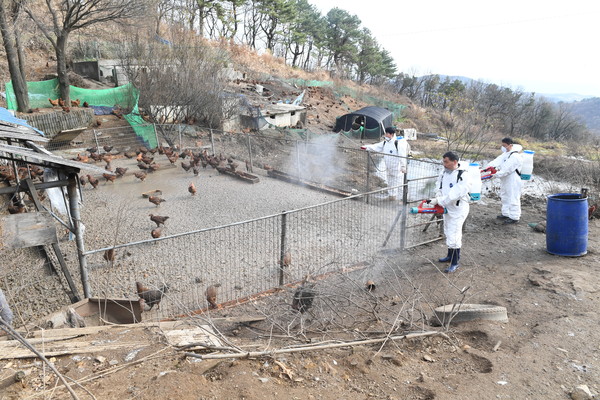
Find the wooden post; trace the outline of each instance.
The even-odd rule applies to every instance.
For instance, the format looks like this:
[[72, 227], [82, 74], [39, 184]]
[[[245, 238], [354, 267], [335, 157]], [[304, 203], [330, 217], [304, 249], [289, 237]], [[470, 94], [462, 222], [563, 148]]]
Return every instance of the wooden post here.
[[281, 232], [280, 253], [280, 257], [279, 262], [280, 266], [279, 277], [279, 284], [280, 286], [284, 284], [284, 259], [286, 251], [287, 242], [286, 238], [287, 224], [287, 212], [284, 211], [281, 215], [282, 216], [281, 225]]
[[252, 152], [251, 139], [250, 134], [247, 134], [247, 143], [248, 147], [249, 157], [250, 170], [253, 171], [253, 161]]
[[92, 132], [93, 132], [94, 139], [96, 146], [96, 148], [98, 149], [98, 153], [99, 155], [99, 150], [100, 148], [97, 136], [96, 130], [94, 128]]
[[80, 268], [80, 272], [83, 290], [85, 298], [91, 298], [91, 292], [88, 278], [87, 261], [85, 251], [82, 226], [78, 199], [77, 186], [77, 178], [75, 173], [70, 173], [68, 177], [69, 182], [67, 189], [69, 200], [69, 205], [76, 238], [76, 243]]
[[210, 138], [211, 144], [212, 152], [213, 156], [215, 153], [214, 140], [213, 136], [213, 132], [212, 128], [209, 129], [210, 134]]
[[161, 146], [158, 135], [156, 127], [156, 125], [157, 124], [153, 123], [153, 128], [157, 144], [157, 147], [160, 147]]

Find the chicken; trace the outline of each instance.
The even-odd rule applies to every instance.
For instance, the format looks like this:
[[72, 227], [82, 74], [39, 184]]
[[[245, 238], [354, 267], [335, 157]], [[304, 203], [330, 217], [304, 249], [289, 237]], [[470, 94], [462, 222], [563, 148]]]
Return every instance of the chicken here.
[[144, 305], [148, 305], [150, 310], [156, 305], [158, 310], [160, 308], [160, 303], [165, 293], [169, 290], [169, 284], [164, 284], [159, 288], [152, 289], [145, 286], [139, 281], [136, 284], [136, 291], [140, 299], [139, 301], [141, 309], [144, 310]]
[[25, 206], [22, 202], [19, 201], [18, 203], [12, 204], [7, 207], [9, 212], [9, 214], [17, 214], [26, 213], [27, 211], [26, 207]]
[[106, 153], [108, 153], [112, 150], [114, 146], [104, 145], [103, 148]]
[[133, 159], [131, 158], [136, 157], [136, 153], [132, 151], [129, 151], [124, 153], [125, 157], [129, 158], [127, 159]]
[[156, 163], [153, 163], [148, 166], [148, 168], [149, 172], [153, 172], [157, 171], [160, 167], [160, 165]]
[[370, 280], [368, 281], [367, 281], [365, 285], [365, 289], [369, 292], [371, 292], [375, 290], [376, 286], [374, 282], [375, 281]]
[[192, 169], [194, 176], [198, 176], [200, 171], [198, 166], [194, 165]]
[[292, 309], [303, 313], [311, 308], [314, 300], [315, 294], [313, 288], [315, 283], [308, 283], [310, 275], [307, 275], [304, 279], [301, 285], [294, 294], [292, 302]]
[[287, 253], [286, 251], [283, 257], [283, 260], [280, 260], [279, 263], [283, 267], [289, 267], [290, 264], [291, 266], [291, 253], [288, 251]]
[[189, 194], [190, 192], [192, 196], [196, 195], [197, 190], [193, 182], [190, 182], [190, 183], [188, 187]]
[[65, 107], [66, 106], [66, 102], [61, 98], [60, 98], [56, 101], [58, 101], [58, 105], [61, 107]]
[[90, 184], [91, 184], [94, 189], [97, 188], [98, 185], [100, 180], [96, 179], [90, 175], [87, 175], [88, 180]]
[[209, 308], [214, 309], [218, 308], [217, 301], [218, 288], [222, 285], [218, 283], [208, 287], [205, 292], [206, 299], [209, 304]]
[[74, 100], [76, 101], [71, 100], [70, 102], [72, 107], [79, 107], [81, 102], [80, 101], [79, 99]]
[[96, 119], [96, 126], [99, 127], [103, 124], [102, 123], [100, 119]]
[[116, 175], [119, 177], [123, 177], [126, 172], [128, 169], [129, 168], [117, 167], [115, 171]]
[[149, 196], [148, 198], [149, 202], [150, 202], [154, 204], [158, 207], [161, 203], [166, 201], [166, 200], [161, 198], [157, 196]]
[[53, 100], [49, 98], [48, 99], [48, 100], [53, 107], [59, 106], [59, 101], [58, 99], [54, 100]]
[[83, 156], [78, 153], [76, 158], [74, 159], [77, 161], [84, 163], [88, 163], [89, 161], [89, 157], [84, 155], [85, 156]]
[[114, 183], [115, 179], [116, 181], [117, 176], [115, 175], [104, 173], [103, 172], [103, 176], [107, 183], [109, 181]]
[[145, 172], [141, 171], [134, 173], [134, 176], [142, 181], [144, 181], [146, 179], [147, 175]]
[[160, 227], [161, 224], [164, 225], [165, 221], [170, 218], [167, 216], [163, 216], [155, 215], [151, 213], [152, 214], [149, 214], [151, 221], [155, 222], [157, 226], [157, 228]]
[[115, 252], [114, 248], [112, 248], [107, 250], [106, 250], [103, 256], [104, 259], [109, 262], [113, 262], [115, 259]]
[[96, 162], [97, 162], [103, 159], [103, 156], [97, 153], [91, 153], [89, 157], [90, 157]]
[[588, 219], [590, 219], [594, 218], [595, 214], [596, 211], [598, 207], [597, 204], [592, 204], [594, 205], [589, 206], [588, 211]]
[[98, 149], [98, 147], [94, 146], [93, 147], [87, 148], [86, 151], [90, 153], [97, 153]]
[[89, 103], [86, 101], [84, 101], [83, 106], [83, 107], [88, 108], [89, 107]]
[[161, 228], [156, 228], [151, 231], [151, 234], [152, 238], [156, 239], [161, 237], [162, 233], [162, 232]]
[[71, 107], [63, 106], [62, 109], [65, 113], [69, 113], [71, 111], [70, 108]]
[[81, 186], [85, 186], [87, 182], [85, 178], [86, 177], [82, 175], [82, 176], [79, 177], [79, 181], [81, 185]]
[[182, 161], [181, 164], [181, 166], [187, 173], [192, 167], [191, 163], [187, 163]]

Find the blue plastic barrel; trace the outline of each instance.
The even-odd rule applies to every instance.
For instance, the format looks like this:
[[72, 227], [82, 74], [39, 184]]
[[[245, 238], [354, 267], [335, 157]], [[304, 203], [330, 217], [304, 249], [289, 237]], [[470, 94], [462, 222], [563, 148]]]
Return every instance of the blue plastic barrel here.
[[583, 198], [581, 194], [573, 193], [561, 193], [548, 196], [547, 209], [546, 239], [547, 251], [552, 254], [564, 256], [581, 256], [587, 254], [588, 230], [588, 204], [587, 197]]

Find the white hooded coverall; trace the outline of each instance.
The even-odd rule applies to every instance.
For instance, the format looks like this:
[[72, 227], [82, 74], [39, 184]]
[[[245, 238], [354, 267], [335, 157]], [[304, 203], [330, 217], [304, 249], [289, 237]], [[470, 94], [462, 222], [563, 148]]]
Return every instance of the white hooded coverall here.
[[[403, 184], [403, 175], [406, 171], [406, 158], [408, 154], [408, 150], [409, 146], [407, 140], [402, 137], [392, 137], [390, 141], [384, 140], [375, 144], [365, 146], [366, 150], [383, 153], [383, 160], [378, 163], [376, 175], [380, 177], [389, 187], [394, 187]], [[398, 197], [398, 188], [388, 190], [388, 195]]]
[[469, 196], [470, 184], [468, 171], [464, 170], [461, 174], [461, 179], [458, 179], [459, 171], [462, 170], [459, 164], [457, 169], [452, 171], [445, 169], [438, 178], [437, 183], [438, 192], [436, 196], [437, 203], [446, 208], [448, 212], [443, 215], [444, 223], [444, 233], [446, 237], [446, 243], [449, 249], [460, 249], [462, 245], [462, 227], [469, 213]]
[[511, 151], [503, 153], [487, 165], [499, 169], [495, 176], [500, 179], [501, 187], [500, 194], [502, 207], [501, 208], [501, 214], [514, 220], [519, 220], [521, 215], [521, 207], [520, 200], [522, 185], [522, 181], [520, 176], [516, 171], [522, 169], [522, 159], [519, 153], [522, 149], [522, 146], [518, 144], [513, 144]]

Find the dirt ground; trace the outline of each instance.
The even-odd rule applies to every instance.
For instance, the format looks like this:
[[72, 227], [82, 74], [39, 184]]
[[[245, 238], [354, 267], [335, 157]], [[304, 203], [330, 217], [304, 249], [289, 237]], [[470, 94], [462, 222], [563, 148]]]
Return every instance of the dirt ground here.
[[[420, 324], [424, 331], [436, 330], [447, 335], [394, 340], [322, 350], [311, 350], [249, 358], [201, 359], [185, 356], [184, 352], [167, 345], [160, 330], [152, 327], [122, 327], [80, 338], [91, 343], [129, 341], [139, 343], [127, 349], [58, 357], [52, 360], [60, 372], [74, 380], [91, 379], [75, 390], [82, 399], [93, 396], [98, 399], [134, 398], [139, 399], [173, 398], [188, 399], [455, 399], [579, 399], [584, 384], [594, 395], [600, 391], [598, 313], [600, 302], [597, 280], [599, 272], [599, 220], [590, 220], [588, 255], [576, 258], [553, 256], [545, 251], [545, 235], [533, 231], [526, 223], [541, 221], [545, 216], [545, 201], [525, 198], [521, 224], [504, 226], [495, 219], [499, 206], [497, 200], [487, 199], [487, 204], [474, 205], [466, 225], [461, 269], [450, 276], [439, 271], [445, 267], [435, 260], [446, 251], [444, 244], [439, 242], [399, 254], [386, 253], [356, 279], [371, 278], [378, 284], [373, 295], [379, 305], [375, 318], [354, 329], [308, 330], [296, 335], [298, 328], [280, 332], [271, 321], [239, 324], [221, 322], [216, 317], [256, 316], [261, 304], [245, 308], [222, 310], [194, 321], [213, 324], [226, 347], [236, 346], [246, 351], [266, 351], [325, 343], [329, 344], [404, 334], [406, 324], [398, 322], [399, 329], [392, 333], [385, 322], [406, 314], [400, 297], [420, 294], [418, 310], [425, 310], [454, 301], [499, 305], [507, 308], [509, 322], [475, 321], [450, 325], [449, 329], [425, 325], [431, 314], [415, 317], [411, 330]], [[14, 359], [0, 362], [0, 399], [47, 398], [71, 398], [48, 370], [44, 373], [38, 361]], [[295, 322], [315, 327], [315, 316], [307, 313]], [[27, 372], [24, 381], [15, 384], [12, 376], [19, 370]]]

